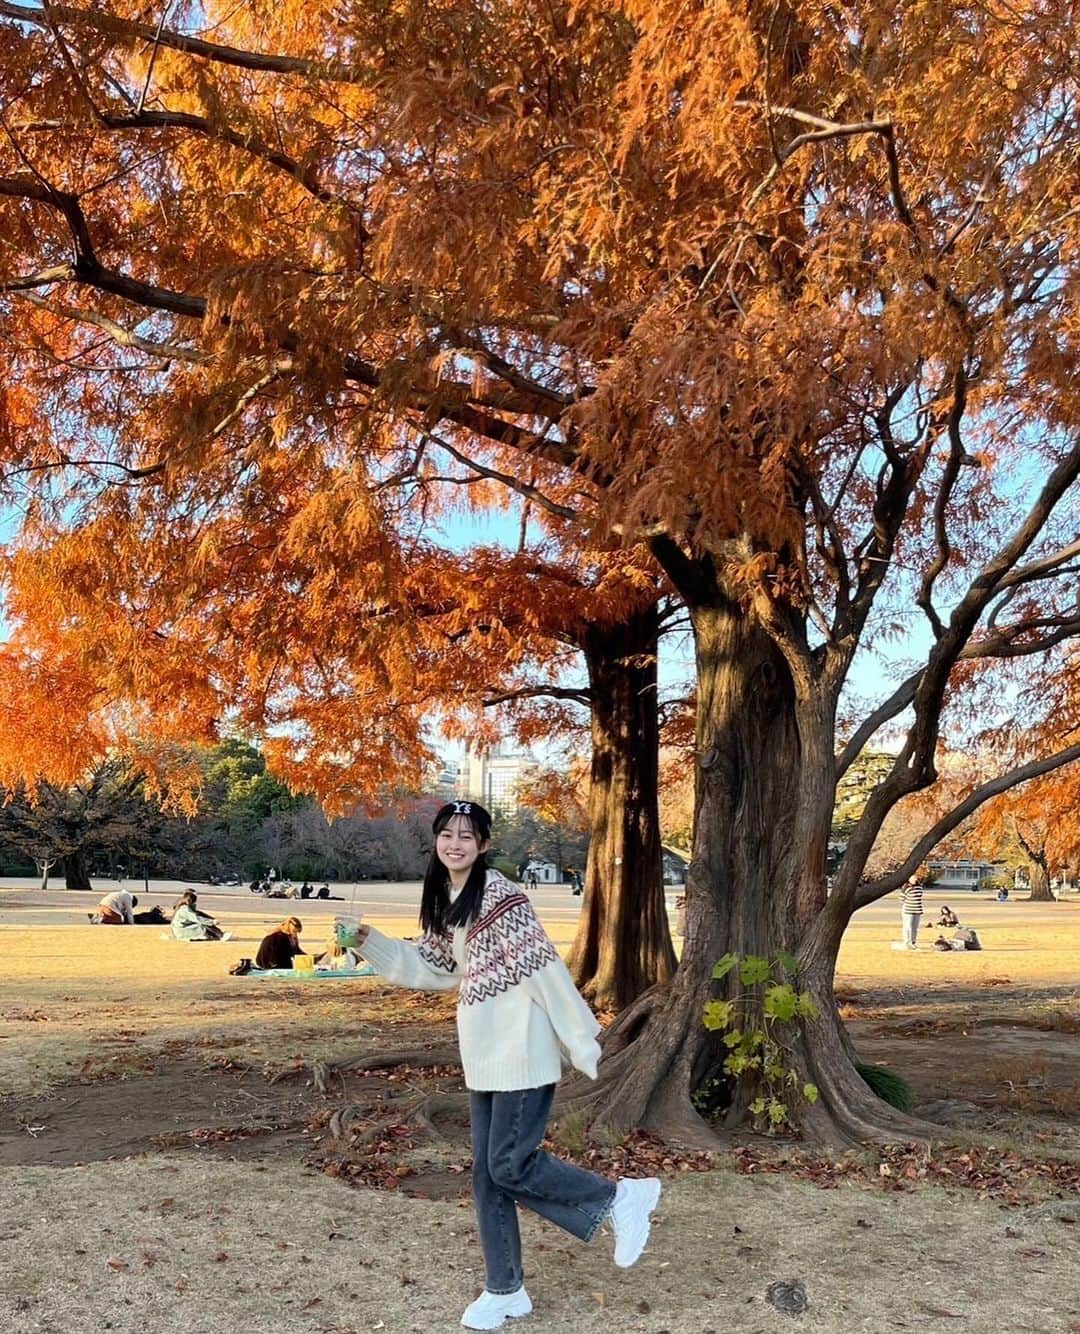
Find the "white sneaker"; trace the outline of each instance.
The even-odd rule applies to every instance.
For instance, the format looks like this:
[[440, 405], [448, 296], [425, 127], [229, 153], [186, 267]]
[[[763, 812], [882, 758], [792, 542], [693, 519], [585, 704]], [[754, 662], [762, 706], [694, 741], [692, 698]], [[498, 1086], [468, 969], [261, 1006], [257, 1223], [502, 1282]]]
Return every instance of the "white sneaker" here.
[[636, 1179], [623, 1178], [618, 1181], [616, 1195], [609, 1215], [615, 1236], [614, 1262], [617, 1266], [627, 1268], [636, 1263], [645, 1248], [651, 1228], [651, 1216], [659, 1202], [662, 1186], [658, 1178]]
[[464, 1328], [476, 1330], [493, 1330], [499, 1328], [507, 1317], [522, 1317], [531, 1314], [533, 1307], [524, 1285], [515, 1292], [507, 1294], [490, 1293], [485, 1289], [479, 1297], [471, 1303], [464, 1313], [460, 1323]]

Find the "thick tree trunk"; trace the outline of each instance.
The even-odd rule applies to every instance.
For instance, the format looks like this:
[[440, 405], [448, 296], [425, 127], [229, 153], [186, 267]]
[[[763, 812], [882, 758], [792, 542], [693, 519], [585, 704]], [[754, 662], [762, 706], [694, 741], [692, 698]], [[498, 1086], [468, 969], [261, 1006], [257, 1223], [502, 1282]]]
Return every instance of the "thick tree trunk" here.
[[1055, 902], [1056, 900], [1051, 890], [1048, 863], [1045, 856], [1032, 855], [1030, 861], [1030, 901], [1037, 902]]
[[580, 991], [600, 1009], [622, 1009], [653, 985], [669, 983], [677, 966], [664, 903], [658, 801], [657, 609], [653, 605], [616, 624], [590, 628], [582, 645], [588, 666], [592, 704], [592, 762], [589, 815], [590, 840], [582, 915], [567, 962]]
[[[782, 656], [741, 610], [718, 599], [715, 605], [693, 607], [698, 670], [697, 811], [688, 886], [687, 934], [679, 970], [668, 993], [658, 998], [635, 1041], [601, 1062], [601, 1084], [592, 1092], [577, 1084], [567, 1090], [566, 1106], [578, 1106], [617, 1126], [646, 1125], [685, 1139], [701, 1139], [705, 1128], [690, 1102], [694, 1092], [705, 1092], [713, 1106], [726, 1104], [726, 1124], [741, 1120], [755, 1089], [725, 1075], [723, 1035], [707, 1032], [701, 1019], [706, 1000], [718, 995], [734, 996], [741, 988], [736, 971], [718, 984], [711, 979], [712, 964], [726, 952], [775, 958], [782, 950], [800, 959], [799, 988], [811, 992], [821, 1013], [793, 1039], [791, 1061], [803, 1080], [817, 1085], [820, 1101], [797, 1108], [807, 1133], [821, 1140], [895, 1139], [918, 1133], [920, 1124], [893, 1111], [872, 1093], [853, 1067], [854, 1053], [833, 1001], [832, 982], [842, 926], [824, 935], [824, 864], [829, 802], [798, 800], [807, 783], [831, 790], [831, 747], [825, 759], [821, 736], [800, 736], [793, 682]], [[820, 837], [795, 824], [819, 807], [825, 811]], [[800, 715], [806, 732], [823, 730]]]
[[65, 880], [66, 889], [72, 890], [91, 891], [93, 888], [86, 865], [85, 856], [80, 850], [62, 858]]

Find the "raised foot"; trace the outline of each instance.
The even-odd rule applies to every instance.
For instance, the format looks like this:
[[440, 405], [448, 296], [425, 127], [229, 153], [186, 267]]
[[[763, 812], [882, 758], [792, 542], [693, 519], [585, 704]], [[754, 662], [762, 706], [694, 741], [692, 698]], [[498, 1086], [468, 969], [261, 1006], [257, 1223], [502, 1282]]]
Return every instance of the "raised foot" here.
[[660, 1199], [662, 1184], [658, 1178], [636, 1179], [623, 1178], [619, 1181], [610, 1216], [615, 1238], [614, 1260], [618, 1267], [628, 1268], [637, 1262], [645, 1248], [651, 1228], [651, 1217]]

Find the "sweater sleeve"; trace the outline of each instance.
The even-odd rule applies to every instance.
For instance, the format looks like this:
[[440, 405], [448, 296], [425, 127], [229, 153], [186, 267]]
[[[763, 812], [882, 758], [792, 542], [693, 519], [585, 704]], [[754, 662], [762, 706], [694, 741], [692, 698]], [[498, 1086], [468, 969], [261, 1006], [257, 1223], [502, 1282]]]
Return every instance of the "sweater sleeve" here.
[[525, 895], [514, 894], [504, 905], [511, 910], [498, 913], [493, 923], [507, 967], [508, 974], [521, 984], [529, 996], [547, 1015], [558, 1039], [573, 1065], [592, 1079], [596, 1078], [601, 1049], [596, 1038], [602, 1027], [577, 990], [563, 961], [558, 955]]
[[425, 932], [417, 945], [387, 936], [373, 928], [369, 928], [367, 937], [359, 951], [363, 958], [386, 980], [404, 987], [421, 990], [451, 990], [458, 986], [460, 980], [450, 942], [444, 937], [432, 932]]

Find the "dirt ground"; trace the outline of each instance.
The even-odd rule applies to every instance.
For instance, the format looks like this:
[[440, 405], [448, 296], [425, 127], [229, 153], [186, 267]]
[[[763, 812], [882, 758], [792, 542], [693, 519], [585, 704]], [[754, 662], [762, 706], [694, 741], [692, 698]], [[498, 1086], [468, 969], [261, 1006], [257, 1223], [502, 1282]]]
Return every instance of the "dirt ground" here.
[[[428, 1334], [453, 1328], [483, 1275], [469, 1200], [467, 1126], [452, 1110], [428, 1136], [394, 1124], [396, 1110], [421, 1093], [451, 1093], [461, 1086], [456, 1068], [343, 1072], [319, 1090], [311, 1062], [452, 1045], [452, 1003], [444, 996], [405, 993], [369, 979], [299, 984], [228, 977], [226, 965], [253, 950], [264, 924], [248, 915], [223, 923], [240, 937], [224, 944], [187, 945], [161, 939], [160, 928], [97, 931], [52, 908], [42, 924], [18, 925], [20, 896], [6, 899], [0, 947], [0, 1329], [23, 1333], [153, 1330], [157, 1334], [217, 1334], [252, 1325], [266, 1334], [355, 1334], [370, 1330]], [[730, 1145], [707, 1171], [686, 1171], [677, 1156], [664, 1166], [666, 1192], [650, 1249], [634, 1271], [613, 1268], [608, 1238], [586, 1248], [530, 1217], [524, 1223], [527, 1275], [537, 1314], [521, 1328], [648, 1334], [913, 1329], [1080, 1334], [1080, 1289], [1076, 1283], [1077, 1203], [1047, 1182], [1006, 1202], [1000, 1191], [913, 1182], [899, 1193], [875, 1166], [827, 1191], [795, 1172], [746, 1175]], [[905, 1075], [924, 1113], [943, 1125], [942, 1144], [975, 1136], [1027, 1157], [1075, 1149], [1080, 1093], [1080, 904], [1016, 905], [1007, 917], [980, 903], [985, 954], [896, 953], [892, 914], [869, 914], [852, 924], [841, 956], [839, 990], [860, 1053]], [[341, 1104], [354, 1104], [384, 1127], [345, 1169], [326, 1121]], [[809, 1309], [794, 1318], [766, 1300], [770, 1284], [804, 1283]], [[406, 936], [414, 929], [408, 918], [385, 917], [376, 924]]]

